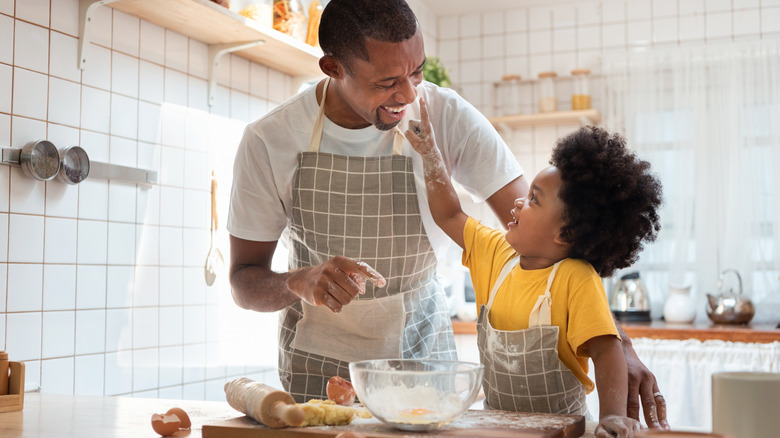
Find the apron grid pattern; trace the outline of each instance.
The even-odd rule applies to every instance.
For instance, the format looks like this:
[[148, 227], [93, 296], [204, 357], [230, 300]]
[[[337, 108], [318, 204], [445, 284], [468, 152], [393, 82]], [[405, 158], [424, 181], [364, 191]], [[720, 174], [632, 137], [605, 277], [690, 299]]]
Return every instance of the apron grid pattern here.
[[[326, 397], [327, 380], [336, 374], [349, 380], [348, 361], [332, 357], [359, 354], [369, 360], [378, 338], [377, 332], [388, 341], [396, 338], [398, 349], [389, 357], [448, 359], [456, 359], [456, 351], [445, 293], [435, 278], [436, 258], [422, 224], [411, 158], [396, 154], [380, 157], [353, 157], [319, 152], [318, 143], [320, 138], [315, 131], [310, 151], [298, 154], [298, 168], [293, 183], [293, 206], [289, 227], [290, 269], [321, 264], [333, 256], [342, 255], [366, 262], [386, 278], [388, 284], [381, 289], [368, 282], [365, 294], [359, 296], [338, 315], [298, 302], [282, 310], [279, 317], [279, 372], [283, 386], [299, 402]], [[309, 334], [315, 326], [306, 321], [325, 321], [326, 332], [332, 333], [349, 309], [361, 309], [360, 303], [369, 304], [368, 312], [378, 312], [378, 321], [366, 328], [368, 345], [351, 347], [347, 353], [332, 345], [346, 346], [350, 339], [363, 339], [364, 332], [349, 331], [344, 337], [332, 334], [323, 335], [321, 344], [309, 335], [302, 336], [304, 325]], [[397, 324], [399, 331], [397, 335], [385, 335], [393, 332]], [[394, 142], [403, 138], [397, 133]]]
[[[507, 331], [494, 329], [489, 320], [490, 308], [499, 288], [516, 264], [516, 258], [507, 262], [492, 289], [488, 303], [481, 306], [477, 324], [478, 328], [478, 344], [481, 361], [485, 367], [483, 378], [483, 388], [486, 394], [485, 407], [491, 409], [562, 414], [587, 414], [585, 388], [559, 358], [557, 346], [560, 328], [546, 322], [523, 330]], [[548, 295], [557, 267], [551, 271], [545, 295]], [[535, 307], [530, 319], [543, 312]]]

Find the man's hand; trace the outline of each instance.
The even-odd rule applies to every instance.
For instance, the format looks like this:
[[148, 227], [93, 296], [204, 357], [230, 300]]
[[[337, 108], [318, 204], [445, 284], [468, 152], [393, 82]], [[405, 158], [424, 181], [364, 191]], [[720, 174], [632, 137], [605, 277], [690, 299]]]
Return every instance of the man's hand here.
[[325, 305], [334, 312], [338, 312], [358, 295], [365, 293], [365, 285], [367, 280], [372, 282], [376, 287], [383, 287], [386, 283], [384, 277], [366, 263], [337, 255], [320, 265], [304, 268], [291, 272], [286, 282], [287, 288], [306, 302], [312, 305]]
[[618, 329], [623, 340], [622, 345], [628, 372], [628, 389], [627, 416], [639, 421], [640, 401], [646, 424], [650, 428], [671, 430], [666, 418], [666, 405], [664, 397], [659, 390], [655, 376], [641, 361], [636, 354], [628, 337], [618, 325]]

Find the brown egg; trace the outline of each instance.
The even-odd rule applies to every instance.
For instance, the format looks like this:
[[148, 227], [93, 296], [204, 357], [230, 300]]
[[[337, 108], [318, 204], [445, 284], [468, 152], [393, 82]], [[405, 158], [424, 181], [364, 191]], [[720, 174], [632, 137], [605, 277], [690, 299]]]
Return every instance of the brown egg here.
[[162, 436], [169, 436], [178, 431], [181, 425], [181, 422], [178, 416], [174, 414], [153, 414], [151, 420], [154, 431]]
[[191, 429], [191, 421], [187, 413], [181, 408], [177, 407], [173, 407], [166, 412], [166, 414], [172, 414], [176, 415], [179, 419], [181, 423], [180, 428], [183, 429]]
[[328, 381], [326, 389], [328, 398], [337, 404], [345, 406], [351, 406], [354, 402], [356, 395], [352, 384], [348, 381], [338, 376], [333, 376]]
[[365, 435], [361, 434], [361, 433], [349, 431], [345, 431], [338, 434], [335, 438], [365, 438]]

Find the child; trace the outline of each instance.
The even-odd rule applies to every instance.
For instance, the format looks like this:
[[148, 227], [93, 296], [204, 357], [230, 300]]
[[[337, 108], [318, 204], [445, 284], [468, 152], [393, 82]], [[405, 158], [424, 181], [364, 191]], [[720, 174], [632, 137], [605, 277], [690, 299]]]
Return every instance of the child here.
[[541, 171], [532, 182], [528, 196], [515, 201], [507, 233], [486, 227], [463, 212], [431, 133], [426, 106], [421, 100], [421, 122], [411, 122], [406, 137], [423, 159], [428, 199], [435, 222], [463, 249], [463, 262], [470, 270], [480, 313], [478, 323], [478, 347], [485, 370], [483, 380], [486, 408], [519, 411], [576, 414], [586, 414], [585, 395], [595, 388], [588, 376], [588, 357], [593, 359], [599, 396], [600, 418], [596, 436], [632, 436], [640, 423], [626, 416], [627, 371], [618, 333], [606, 299], [601, 279], [635, 262], [643, 241], [653, 241], [660, 227], [657, 210], [661, 203], [661, 184], [650, 172], [650, 163], [639, 159], [627, 149], [622, 138], [595, 127], [583, 127], [559, 141], [553, 152], [549, 167]]

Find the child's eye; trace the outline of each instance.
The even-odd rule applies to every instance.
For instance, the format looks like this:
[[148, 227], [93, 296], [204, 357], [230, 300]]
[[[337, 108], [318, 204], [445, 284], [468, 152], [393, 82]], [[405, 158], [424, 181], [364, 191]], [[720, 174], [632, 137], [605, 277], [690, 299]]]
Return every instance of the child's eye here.
[[536, 195], [532, 192], [529, 197], [528, 200], [532, 202], [535, 202], [536, 200]]

